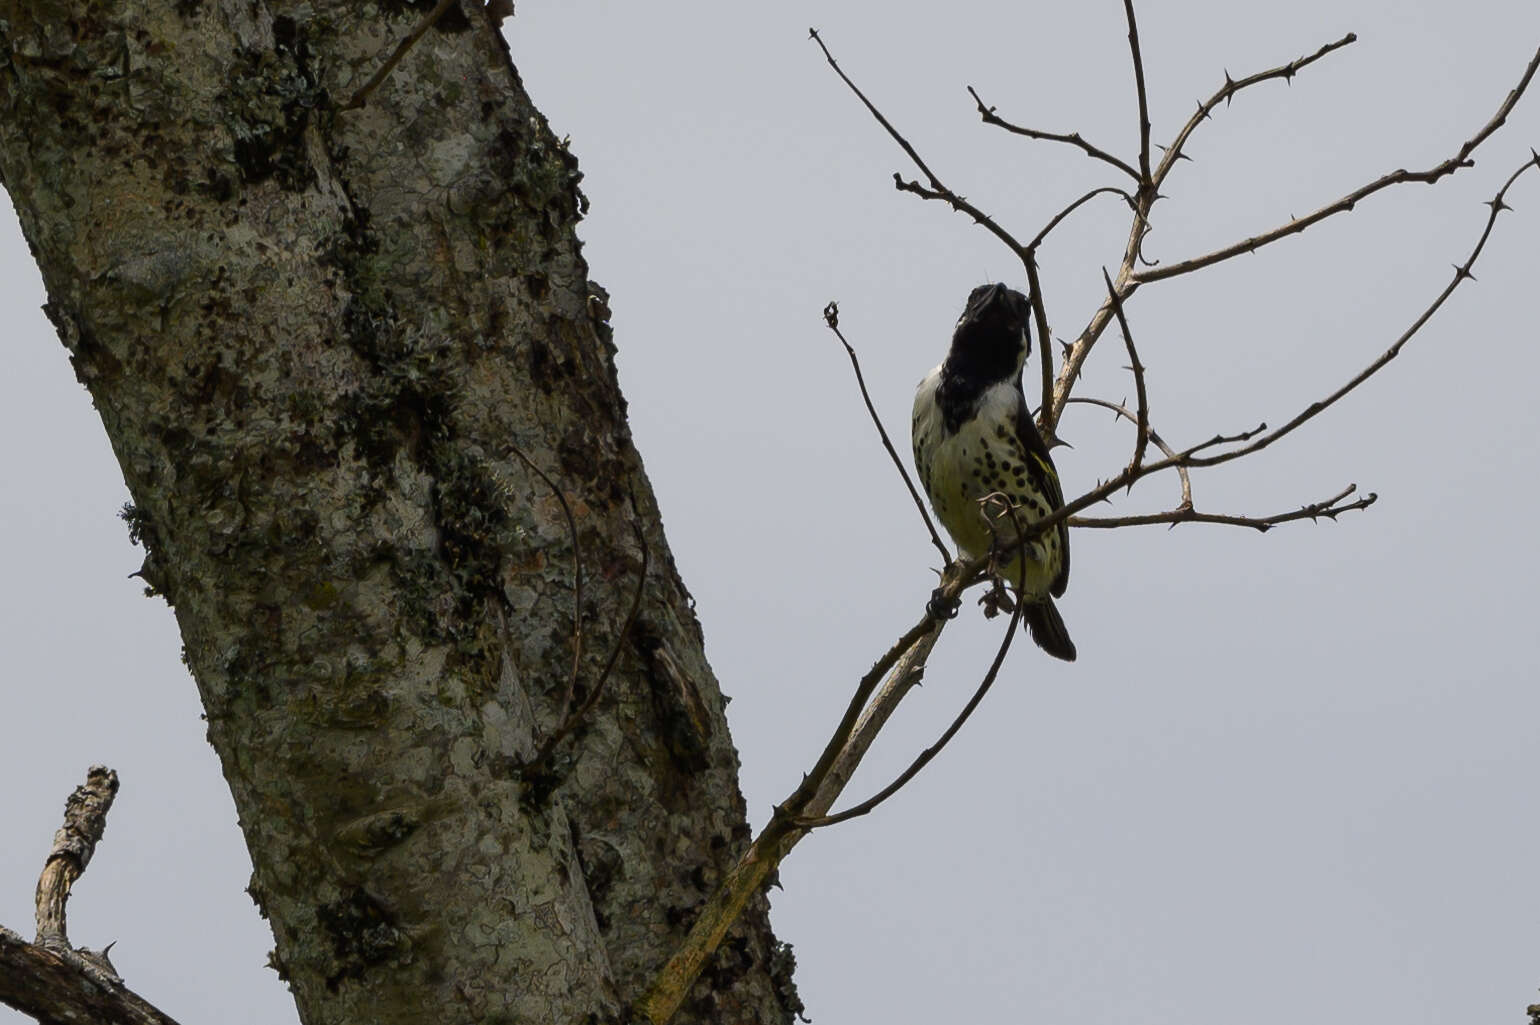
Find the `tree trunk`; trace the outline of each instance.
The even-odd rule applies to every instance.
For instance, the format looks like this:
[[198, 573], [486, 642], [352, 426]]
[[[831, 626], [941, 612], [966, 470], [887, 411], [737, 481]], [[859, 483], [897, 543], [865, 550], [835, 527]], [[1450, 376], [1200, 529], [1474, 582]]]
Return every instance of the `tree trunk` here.
[[[694, 911], [749, 836], [721, 697], [624, 418], [602, 292], [590, 282], [574, 231], [582, 204], [575, 161], [529, 103], [491, 16], [468, 2], [453, 5], [359, 108], [345, 106], [428, 9], [402, 4], [9, 0], [0, 21], [0, 169], [45, 278], [51, 317], [102, 417], [134, 500], [129, 523], [147, 548], [143, 577], [172, 604], [256, 869], [250, 891], [276, 932], [275, 960], [308, 1023], [615, 1021], [688, 929]], [[697, 987], [681, 1021], [778, 1023], [796, 1007], [785, 950], [771, 936], [762, 897]], [[597, 706], [536, 773], [523, 766], [560, 722], [573, 670], [574, 552], [563, 504], [517, 452], [550, 476], [572, 506], [581, 554], [582, 655], [574, 677], [579, 702], [592, 691], [614, 644], [619, 658]], [[645, 557], [631, 523], [642, 527], [651, 559], [635, 624], [621, 636]]]

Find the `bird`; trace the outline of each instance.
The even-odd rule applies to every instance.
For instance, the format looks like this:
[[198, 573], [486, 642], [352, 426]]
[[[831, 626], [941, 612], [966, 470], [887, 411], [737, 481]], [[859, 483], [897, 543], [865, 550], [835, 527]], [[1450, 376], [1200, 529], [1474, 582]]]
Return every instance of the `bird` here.
[[984, 501], [989, 495], [1002, 494], [1016, 509], [1015, 520], [1025, 526], [1063, 507], [1063, 494], [1057, 471], [1029, 410], [1022, 385], [1023, 369], [1031, 350], [1028, 297], [1000, 282], [973, 288], [955, 328], [946, 358], [917, 385], [913, 409], [912, 435], [915, 463], [932, 508], [962, 555], [972, 559], [995, 551], [1001, 558], [994, 568], [1022, 601], [1022, 618], [1035, 643], [1052, 657], [1074, 662], [1077, 651], [1054, 601], [1066, 592], [1070, 565], [1067, 521], [1026, 542], [1024, 567], [1010, 516]]

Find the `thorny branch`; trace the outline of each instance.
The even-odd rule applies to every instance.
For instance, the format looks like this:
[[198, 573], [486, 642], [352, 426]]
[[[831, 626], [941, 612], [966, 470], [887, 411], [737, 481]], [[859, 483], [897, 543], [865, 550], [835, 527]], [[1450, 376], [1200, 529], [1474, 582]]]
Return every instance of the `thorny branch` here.
[[1020, 243], [985, 213], [946, 187], [933, 172], [912, 146], [841, 69], [815, 29], [810, 29], [810, 38], [817, 43], [829, 65], [878, 122], [910, 158], [917, 168], [925, 175], [929, 188], [914, 182], [906, 182], [896, 171], [894, 175], [895, 187], [902, 191], [909, 191], [927, 198], [944, 200], [992, 233], [1018, 255], [1023, 251]]
[[[1208, 118], [1221, 101], [1228, 105], [1239, 91], [1264, 82], [1279, 79], [1290, 81], [1299, 70], [1356, 41], [1356, 34], [1350, 33], [1336, 41], [1322, 46], [1314, 54], [1235, 80], [1226, 72], [1225, 84], [1206, 101], [1202, 102], [1165, 151], [1161, 162], [1152, 173], [1149, 189], [1141, 189], [1134, 205], [1134, 215], [1129, 237], [1115, 280], [1120, 300], [1127, 301], [1141, 283], [1134, 276], [1134, 267], [1141, 257], [1143, 239], [1149, 230], [1149, 214], [1173, 168], [1184, 157], [1183, 148], [1197, 126]], [[1111, 318], [1111, 303], [1104, 301], [1076, 340], [1069, 346], [1056, 383], [1054, 404], [1047, 418], [1056, 424], [1084, 364]]]
[[1143, 462], [1150, 433], [1148, 400], [1143, 365], [1140, 361], [1122, 303], [1107, 271], [1103, 267], [1103, 276], [1111, 303], [1122, 334], [1130, 361], [1129, 368], [1135, 381], [1137, 406], [1135, 446], [1129, 466], [1135, 473]]
[[[1117, 418], [1125, 419], [1137, 426], [1139, 422], [1138, 414], [1128, 410], [1124, 405], [1095, 397], [1077, 397], [1069, 398], [1070, 404], [1085, 404], [1099, 406], [1113, 411]], [[1193, 501], [1190, 474], [1187, 466], [1177, 461], [1173, 467], [1179, 476], [1181, 491], [1179, 509], [1191, 508]], [[1147, 438], [1169, 458], [1175, 459], [1177, 454], [1152, 427], [1147, 426]]]
[[1189, 505], [1165, 512], [1117, 517], [1071, 517], [1069, 521], [1072, 526], [1092, 528], [1109, 528], [1161, 524], [1172, 525], [1187, 522], [1211, 523], [1247, 527], [1264, 533], [1277, 524], [1306, 519], [1315, 521], [1321, 518], [1335, 519], [1344, 512], [1366, 509], [1377, 501], [1378, 495], [1372, 492], [1362, 498], [1350, 502], [1345, 500], [1357, 492], [1357, 484], [1350, 484], [1332, 497], [1288, 512], [1259, 517], [1219, 514], [1200, 513]]
[[1146, 84], [1136, 18], [1132, 0], [1123, 0], [1128, 30], [1128, 38], [1136, 86], [1139, 122], [1140, 159], [1138, 179], [1141, 193], [1147, 190], [1153, 191], [1154, 185], [1152, 181], [1150, 166], [1150, 149], [1151, 127], [1148, 111]]
[[1029, 252], [1034, 252], [1046, 238], [1061, 222], [1082, 205], [1101, 194], [1114, 194], [1119, 196], [1132, 208], [1135, 203], [1134, 197], [1123, 190], [1115, 187], [1104, 186], [1089, 191], [1069, 204], [1052, 218], [1048, 223], [1025, 247]]
[[1510, 175], [1493, 199], [1485, 203], [1490, 209], [1481, 235], [1464, 263], [1455, 266], [1453, 277], [1441, 292], [1399, 337], [1380, 355], [1360, 372], [1322, 400], [1312, 403], [1282, 426], [1235, 450], [1193, 460], [1189, 465], [1199, 467], [1219, 465], [1267, 447], [1315, 417], [1357, 388], [1395, 358], [1406, 344], [1432, 317], [1464, 281], [1473, 279], [1472, 269], [1490, 237], [1499, 214], [1512, 208], [1506, 202], [1506, 195], [1518, 179], [1532, 168], [1540, 168], [1540, 153], [1532, 152], [1531, 158]]
[[[1045, 300], [1034, 250], [1028, 249], [1025, 254], [1024, 261], [1027, 275], [1039, 349], [1039, 361], [1042, 393], [1040, 412], [1044, 414], [1051, 405], [1053, 382], [1051, 337], [1046, 312]], [[1045, 425], [1043, 433], [1045, 444], [1053, 446], [1055, 439], [1051, 425]]]
[[1008, 132], [1037, 140], [1065, 143], [1080, 149], [1092, 158], [1108, 164], [1138, 182], [1141, 180], [1139, 172], [1125, 162], [1109, 152], [1090, 143], [1078, 132], [1063, 134], [1029, 128], [1011, 123], [998, 116], [994, 106], [987, 106], [974, 88], [970, 85], [967, 90], [976, 102], [977, 108], [983, 122], [1003, 129]]
[[[1101, 502], [1147, 476], [1173, 469], [1215, 466], [1261, 450], [1311, 420], [1365, 382], [1396, 357], [1464, 281], [1475, 279], [1471, 271], [1488, 241], [1500, 213], [1513, 208], [1506, 203], [1506, 195], [1519, 178], [1532, 168], [1540, 168], [1540, 153], [1532, 153], [1531, 158], [1511, 174], [1493, 199], [1486, 204], [1490, 209], [1483, 231], [1464, 263], [1456, 266], [1453, 279], [1390, 347], [1354, 377], [1320, 401], [1313, 402], [1283, 426], [1269, 431], [1266, 424], [1235, 435], [1218, 435], [1152, 463], [1126, 467], [1122, 472], [1028, 526], [1028, 534], [1038, 536], [1084, 509]], [[1134, 518], [1125, 524], [1088, 522], [1086, 526], [1108, 526], [1163, 522], [1239, 522], [1247, 526], [1313, 517], [1306, 511], [1253, 522], [1241, 517], [1218, 519], [1199, 517], [1176, 509], [1161, 519]], [[1367, 507], [1376, 499], [1372, 493], [1369, 497], [1336, 509], [1336, 513]], [[1211, 449], [1234, 445], [1222, 452], [1207, 454]], [[1316, 509], [1314, 516], [1328, 515], [1324, 509]]]

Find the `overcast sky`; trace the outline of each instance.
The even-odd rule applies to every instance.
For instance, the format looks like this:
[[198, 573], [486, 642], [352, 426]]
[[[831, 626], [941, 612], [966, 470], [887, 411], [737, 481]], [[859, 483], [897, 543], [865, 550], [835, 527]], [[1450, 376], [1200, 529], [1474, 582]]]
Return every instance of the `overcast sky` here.
[[[1019, 643], [982, 713], [918, 780], [875, 814], [808, 838], [784, 866], [771, 920], [798, 955], [801, 993], [818, 1024], [1030, 1021], [1063, 1025], [1298, 1025], [1300, 1021], [1519, 1025], [1540, 984], [1540, 840], [1535, 541], [1540, 173], [1519, 184], [1475, 276], [1384, 374], [1282, 445], [1194, 479], [1198, 507], [1213, 512], [1281, 512], [1355, 484], [1382, 497], [1371, 511], [1259, 533], [1212, 525], [1073, 533], [1074, 575], [1060, 607], [1081, 655], [1068, 666]], [[811, 764], [860, 672], [922, 611], [937, 558], [873, 433], [820, 308], [836, 299], [882, 414], [904, 439], [913, 386], [940, 357], [969, 288], [997, 278], [1025, 287], [1008, 251], [964, 218], [891, 189], [891, 172], [913, 170], [806, 40], [810, 24], [947, 183], [1024, 236], [1112, 172], [1069, 148], [1011, 137], [977, 123], [967, 84], [1015, 121], [1086, 136], [1134, 160], [1137, 126], [1120, 3], [1065, 4], [651, 3], [522, 0], [507, 29], [525, 86], [580, 158], [593, 211], [581, 229], [594, 277], [609, 289], [632, 423], [725, 692], [755, 828]], [[186, 1024], [276, 1025], [297, 1020], [286, 990], [262, 964], [272, 938], [243, 892], [250, 868], [169, 611], [127, 576], [140, 562], [115, 514], [128, 497], [97, 418], [41, 313], [42, 288], [7, 205], [0, 231], [0, 287], [11, 326], [0, 390], [0, 527], [10, 544], [0, 618], [9, 671], [0, 723], [0, 923], [30, 935], [33, 887], [66, 796], [93, 762], [116, 767], [123, 783], [103, 844], [70, 905], [71, 939], [112, 953], [128, 984]], [[1361, 41], [1282, 84], [1260, 85], [1202, 126], [1157, 210], [1146, 253], [1167, 263], [1271, 227], [1395, 168], [1433, 166], [1488, 120], [1540, 43], [1540, 6], [1529, 0], [1173, 0], [1142, 4], [1144, 51], [1156, 141], [1165, 141], [1216, 86], [1356, 31]], [[1144, 288], [1128, 308], [1148, 372], [1154, 426], [1176, 445], [1289, 417], [1382, 352], [1447, 281], [1481, 231], [1487, 199], [1540, 141], [1540, 84], [1469, 169], [1435, 187], [1404, 185], [1298, 237], [1206, 273]], [[939, 733], [976, 684], [998, 636], [968, 605], [850, 793], [875, 790]], [[1127, 211], [1112, 200], [1079, 213], [1041, 253], [1054, 333], [1073, 338], [1090, 314], [1127, 235]], [[1070, 495], [1127, 461], [1130, 432], [1082, 406], [1068, 415], [1057, 460]], [[1133, 388], [1110, 335], [1087, 370], [1082, 393], [1122, 400]], [[1150, 479], [1115, 508], [1146, 511], [1175, 504], [1175, 480]]]

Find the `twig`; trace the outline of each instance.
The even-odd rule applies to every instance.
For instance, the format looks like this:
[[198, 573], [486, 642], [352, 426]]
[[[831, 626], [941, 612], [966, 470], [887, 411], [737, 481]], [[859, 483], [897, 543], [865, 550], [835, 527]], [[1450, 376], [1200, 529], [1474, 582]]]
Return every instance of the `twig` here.
[[1159, 524], [1172, 525], [1189, 522], [1208, 523], [1246, 527], [1265, 532], [1278, 524], [1305, 519], [1317, 520], [1323, 517], [1334, 520], [1344, 512], [1366, 509], [1377, 501], [1378, 495], [1372, 492], [1363, 498], [1348, 502], [1343, 500], [1356, 493], [1356, 485], [1350, 485], [1332, 497], [1288, 512], [1259, 517], [1200, 513], [1193, 509], [1190, 504], [1166, 512], [1115, 517], [1070, 517], [1070, 526], [1092, 528], [1110, 528]]
[[1080, 149], [1092, 158], [1111, 165], [1138, 182], [1141, 180], [1138, 171], [1109, 152], [1088, 142], [1077, 132], [1065, 134], [1049, 132], [1017, 125], [998, 117], [995, 107], [986, 105], [972, 85], [966, 89], [974, 99], [983, 122], [1002, 128], [1008, 132], [1037, 140], [1065, 143]]
[[[1111, 410], [1118, 416], [1137, 426], [1139, 416], [1122, 405], [1101, 398], [1076, 396], [1069, 399], [1068, 403], [1094, 405]], [[1179, 476], [1181, 491], [1181, 498], [1179, 508], [1190, 508], [1193, 503], [1190, 473], [1187, 467], [1179, 461], [1172, 464]], [[1176, 460], [1177, 454], [1154, 429], [1150, 427], [1147, 438], [1169, 459]]]
[[1322, 46], [1313, 54], [1301, 57], [1282, 65], [1235, 80], [1226, 71], [1224, 84], [1206, 100], [1199, 103], [1196, 111], [1184, 125], [1171, 144], [1165, 147], [1165, 154], [1153, 177], [1157, 190], [1164, 185], [1166, 178], [1181, 159], [1188, 159], [1182, 149], [1197, 126], [1209, 118], [1213, 110], [1222, 102], [1228, 106], [1237, 93], [1251, 86], [1274, 79], [1289, 81], [1302, 69], [1326, 56], [1357, 41], [1356, 34], [1350, 32], [1340, 39]]
[[925, 524], [933, 544], [942, 556], [944, 566], [950, 562], [953, 556], [941, 540], [921, 497], [889, 437], [872, 402], [856, 352], [838, 328], [838, 303], [830, 302], [825, 307], [823, 313], [826, 324], [844, 347], [853, 368], [861, 395], [871, 419], [877, 430], [883, 445], [902, 478]]
[[1150, 166], [1150, 146], [1151, 126], [1149, 118], [1146, 85], [1136, 19], [1132, 0], [1123, 0], [1128, 28], [1128, 38], [1136, 84], [1139, 120], [1140, 154], [1139, 177], [1140, 191], [1154, 191]]
[[343, 111], [362, 107], [369, 97], [390, 74], [410, 50], [421, 38], [454, 4], [456, 0], [440, 0], [437, 4], [397, 46], [391, 55], [368, 81], [341, 107]]
[[912, 192], [925, 198], [944, 200], [956, 210], [966, 214], [997, 237], [1020, 258], [1024, 250], [1019, 241], [981, 210], [945, 186], [910, 144], [843, 71], [825, 45], [816, 29], [809, 29], [810, 37], [817, 43], [829, 65], [906, 154], [926, 178], [929, 188], [914, 182], [906, 182], [898, 173], [894, 174], [895, 187], [902, 191]]
[[1471, 271], [1490, 236], [1500, 212], [1513, 209], [1505, 201], [1506, 194], [1519, 178], [1531, 168], [1540, 167], [1540, 155], [1533, 152], [1531, 158], [1511, 174], [1494, 198], [1486, 203], [1490, 208], [1485, 226], [1478, 240], [1464, 264], [1456, 265], [1453, 278], [1432, 302], [1396, 340], [1392, 345], [1360, 372], [1322, 400], [1311, 404], [1282, 426], [1239, 448], [1212, 456], [1192, 459], [1189, 465], [1196, 467], [1217, 465], [1265, 448], [1298, 428], [1353, 391], [1395, 358], [1404, 346], [1432, 317], [1463, 282], [1473, 278]]
[[1136, 438], [1130, 469], [1136, 473], [1143, 462], [1149, 435], [1149, 415], [1144, 368], [1138, 356], [1122, 303], [1107, 271], [1103, 268], [1104, 279], [1108, 293], [1108, 301], [1112, 303], [1114, 313], [1118, 322], [1130, 360], [1130, 368], [1135, 382], [1137, 403]]
[[1214, 447], [1247, 442], [1268, 430], [1265, 422], [1258, 427], [1232, 435], [1216, 435], [1155, 463], [1145, 463], [1137, 472], [1128, 466], [1117, 475], [1043, 517], [1033, 521], [1024, 528], [1029, 538], [1039, 536], [1084, 509], [1107, 500], [1114, 494], [1134, 482], [1161, 472], [1179, 467], [1197, 465], [1193, 459], [1198, 453]]
[[1071, 203], [1052, 218], [1048, 223], [1025, 247], [1029, 251], [1035, 251], [1052, 231], [1070, 214], [1076, 209], [1098, 195], [1106, 193], [1115, 194], [1123, 198], [1126, 203], [1133, 207], [1135, 198], [1120, 188], [1104, 186], [1089, 191]]
[[1473, 136], [1462, 144], [1455, 155], [1424, 171], [1415, 172], [1399, 169], [1381, 177], [1304, 216], [1292, 219], [1283, 225], [1197, 257], [1135, 273], [1132, 278], [1138, 283], [1147, 283], [1191, 272], [1257, 249], [1278, 240], [1297, 233], [1335, 214], [1351, 210], [1361, 200], [1393, 185], [1416, 182], [1432, 184], [1464, 167], [1474, 166], [1470, 155], [1504, 123], [1540, 67], [1540, 49], [1537, 50], [1516, 87], [1508, 95], [1492, 118]]
[[573, 649], [571, 670], [560, 706], [560, 716], [565, 718], [571, 706], [580, 670], [583, 638], [582, 625], [583, 574], [578, 530], [573, 512], [563, 492], [553, 479], [543, 471], [516, 445], [508, 442], [507, 449], [523, 462], [525, 466], [545, 483], [557, 500], [567, 523], [573, 554], [574, 594], [573, 605]]
[[[1032, 307], [1037, 328], [1042, 396], [1038, 411], [1045, 412], [1051, 407], [1053, 383], [1053, 358], [1044, 298], [1034, 250], [1028, 248], [1023, 259], [1028, 279]], [[1054, 426], [1044, 422], [1042, 431], [1045, 444], [1052, 447], [1055, 442]]]

